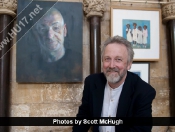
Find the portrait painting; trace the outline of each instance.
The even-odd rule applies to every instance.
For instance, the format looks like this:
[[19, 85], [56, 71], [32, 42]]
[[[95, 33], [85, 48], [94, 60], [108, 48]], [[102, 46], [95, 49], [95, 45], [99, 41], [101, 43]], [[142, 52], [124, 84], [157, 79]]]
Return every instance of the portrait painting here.
[[123, 37], [128, 40], [131, 44], [134, 50], [135, 49], [150, 49], [151, 44], [150, 43], [150, 21], [148, 20], [134, 20], [128, 19], [124, 19], [122, 20], [123, 26]]
[[47, 1], [28, 1], [18, 0], [17, 17], [17, 23], [21, 30], [17, 35], [17, 50], [16, 59], [17, 63], [16, 70], [16, 79], [18, 83], [51, 83], [78, 82], [82, 82], [82, 36], [83, 16], [82, 3], [78, 2], [69, 2]]

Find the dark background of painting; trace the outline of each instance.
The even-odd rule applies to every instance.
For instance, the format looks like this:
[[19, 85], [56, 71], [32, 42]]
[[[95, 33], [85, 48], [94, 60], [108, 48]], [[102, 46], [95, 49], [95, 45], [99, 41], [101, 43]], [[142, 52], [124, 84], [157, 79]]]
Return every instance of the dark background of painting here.
[[147, 43], [147, 44], [150, 50], [151, 43], [150, 45], [150, 35], [151, 37], [150, 30], [150, 21], [148, 20], [136, 20], [124, 19], [122, 20], [123, 26], [122, 30], [123, 28], [123, 37], [127, 39], [126, 34], [126, 27], [127, 29], [126, 25], [129, 24], [130, 24], [130, 29], [132, 30], [134, 28], [133, 23], [137, 23], [137, 30], [139, 25], [140, 26], [142, 27], [142, 32], [143, 30], [143, 26], [146, 25], [147, 25], [148, 34]]
[[[82, 26], [83, 16], [82, 3], [75, 2], [66, 2], [44, 1], [32, 1], [30, 4], [30, 1], [18, 0], [19, 5], [18, 3], [17, 11], [18, 13], [17, 22], [18, 26], [21, 20], [25, 26], [26, 27], [20, 26], [23, 29], [18, 33], [17, 38], [17, 72], [16, 77], [17, 75], [17, 82], [24, 83], [29, 82], [38, 83], [43, 82], [41, 83], [58, 82], [81, 82], [82, 80]], [[33, 32], [35, 32], [35, 24], [45, 13], [52, 6], [60, 11], [64, 19], [64, 21], [67, 26], [67, 35], [64, 40], [64, 45], [66, 49], [69, 49], [75, 53], [76, 53], [76, 56], [72, 56], [64, 60], [66, 64], [67, 64], [72, 65], [74, 62], [77, 66], [81, 67], [81, 70], [78, 70], [78, 73], [74, 73], [68, 77], [64, 77], [67, 75], [62, 75], [58, 73], [55, 73], [54, 78], [50, 75], [51, 77], [47, 77], [42, 79], [39, 77], [43, 75], [36, 75], [31, 73], [33, 72], [37, 72], [31, 68], [33, 67], [31, 66], [29, 61], [33, 61], [30, 63], [34, 63], [35, 58], [37, 58], [38, 54], [40, 51], [39, 44], [37, 43], [37, 39]], [[29, 15], [36, 7], [36, 3], [37, 4], [43, 9], [31, 20], [31, 19]], [[38, 76], [35, 78], [39, 78], [41, 79], [36, 79], [26, 76], [31, 76], [27, 74], [24, 73], [26, 72], [31, 72], [30, 74], [34, 76]], [[64, 71], [71, 70], [71, 67], [61, 70]], [[25, 16], [27, 19], [27, 24], [22, 18]], [[50, 68], [46, 70], [50, 70], [52, 73], [53, 67], [48, 67]], [[29, 63], [29, 68], [25, 68], [27, 67], [25, 63]], [[54, 68], [58, 68], [59, 67], [54, 67]], [[69, 64], [69, 60], [71, 63]], [[74, 75], [76, 79], [73, 77]], [[63, 72], [66, 73], [68, 72]]]

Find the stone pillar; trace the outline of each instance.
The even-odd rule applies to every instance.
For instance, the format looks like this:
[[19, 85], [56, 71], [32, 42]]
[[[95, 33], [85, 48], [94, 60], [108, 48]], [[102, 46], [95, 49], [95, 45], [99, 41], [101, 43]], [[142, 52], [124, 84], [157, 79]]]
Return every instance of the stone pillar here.
[[166, 24], [167, 30], [167, 38], [168, 56], [169, 69], [169, 73], [170, 83], [169, 81], [170, 87], [170, 116], [175, 116], [175, 2], [170, 2], [170, 3], [162, 5], [162, 13], [163, 23]]
[[101, 25], [100, 20], [101, 22], [101, 17], [103, 16], [104, 8], [104, 0], [85, 0], [83, 1], [84, 7], [84, 11], [89, 21], [90, 25], [90, 73], [100, 73], [101, 71], [101, 47], [100, 49], [101, 43]]
[[[0, 3], [0, 117], [8, 117], [9, 115], [9, 100], [10, 94], [9, 96], [10, 82], [9, 76], [10, 74], [10, 52], [9, 50], [11, 46], [11, 42], [12, 38], [11, 39], [7, 32], [10, 32], [13, 25], [13, 17], [16, 16], [15, 9], [16, 11], [17, 5], [17, 1], [15, 0], [1, 0]], [[9, 132], [8, 127], [2, 126], [0, 126], [0, 132]], [[5, 44], [3, 41], [6, 39], [7, 40], [6, 36], [9, 40], [10, 41]]]

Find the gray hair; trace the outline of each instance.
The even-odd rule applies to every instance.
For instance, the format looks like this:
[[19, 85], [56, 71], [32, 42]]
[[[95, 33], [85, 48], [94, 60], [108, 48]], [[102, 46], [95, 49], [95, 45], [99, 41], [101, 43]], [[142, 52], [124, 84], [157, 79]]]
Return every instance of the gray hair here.
[[101, 54], [101, 58], [103, 58], [104, 52], [105, 49], [108, 44], [115, 44], [113, 43], [123, 45], [126, 47], [128, 54], [128, 63], [132, 62], [133, 61], [134, 53], [131, 43], [122, 37], [117, 35], [117, 36], [112, 37], [107, 39], [101, 47], [102, 51]]

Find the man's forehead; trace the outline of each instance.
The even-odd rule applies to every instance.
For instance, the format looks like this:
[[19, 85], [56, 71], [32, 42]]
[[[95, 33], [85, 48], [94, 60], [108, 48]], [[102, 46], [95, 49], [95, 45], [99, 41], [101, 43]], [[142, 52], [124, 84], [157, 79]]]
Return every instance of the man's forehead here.
[[60, 13], [58, 12], [51, 12], [51, 13], [44, 15], [40, 22], [40, 23], [44, 24], [48, 24], [46, 25], [50, 24], [49, 25], [54, 23], [57, 22], [62, 23], [63, 19]]

